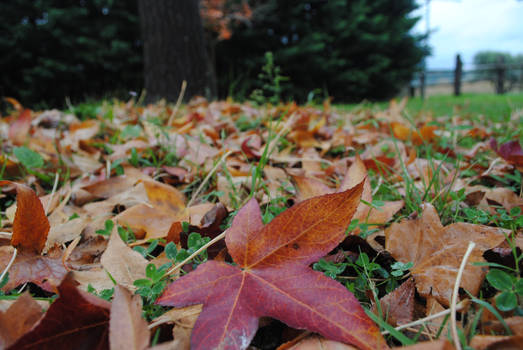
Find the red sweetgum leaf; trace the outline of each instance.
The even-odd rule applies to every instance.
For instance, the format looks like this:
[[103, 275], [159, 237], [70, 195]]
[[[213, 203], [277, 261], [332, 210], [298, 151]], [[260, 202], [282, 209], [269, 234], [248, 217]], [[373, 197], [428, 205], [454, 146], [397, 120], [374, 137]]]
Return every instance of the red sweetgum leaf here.
[[362, 183], [344, 192], [315, 197], [297, 204], [276, 217], [266, 227], [262, 224], [260, 208], [253, 198], [239, 211], [227, 232], [226, 243], [230, 254], [238, 266], [233, 266], [223, 262], [209, 261], [201, 265], [195, 270], [171, 284], [157, 301], [158, 304], [180, 307], [204, 303], [203, 310], [195, 324], [191, 338], [191, 349], [245, 349], [250, 343], [258, 327], [258, 319], [263, 316], [276, 318], [294, 328], [311, 330], [331, 339], [355, 345], [363, 349], [378, 349], [387, 347], [377, 327], [366, 315], [356, 298], [342, 285], [319, 272], [311, 270], [308, 265], [326, 254], [340, 243], [345, 236], [345, 231], [358, 205], [363, 187]]
[[67, 275], [58, 288], [59, 297], [49, 308], [41, 320], [27, 333], [8, 349], [12, 350], [19, 349], [47, 349], [51, 350], [72, 349], [85, 349], [96, 350], [109, 349], [108, 333], [109, 329], [110, 303], [93, 295], [78, 289], [71, 275]]
[[41, 202], [34, 191], [27, 186], [8, 181], [0, 181], [0, 186], [9, 185], [15, 185], [17, 190], [17, 207], [13, 224], [13, 231], [11, 241], [11, 245], [22, 251], [29, 252], [36, 254], [40, 254], [45, 245], [50, 226]]

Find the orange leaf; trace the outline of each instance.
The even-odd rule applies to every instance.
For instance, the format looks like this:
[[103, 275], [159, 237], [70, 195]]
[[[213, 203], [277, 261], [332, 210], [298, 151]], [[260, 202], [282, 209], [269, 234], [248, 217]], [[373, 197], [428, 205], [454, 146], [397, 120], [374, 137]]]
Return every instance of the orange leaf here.
[[143, 203], [133, 206], [121, 213], [115, 218], [120, 225], [129, 227], [136, 232], [145, 232], [147, 238], [157, 238], [167, 236], [172, 223], [178, 221], [185, 221], [188, 215], [183, 194], [173, 187], [156, 181], [143, 181], [149, 204]]
[[11, 240], [11, 245], [22, 251], [32, 252], [36, 254], [40, 254], [44, 247], [50, 227], [50, 225], [41, 202], [32, 189], [27, 186], [8, 181], [0, 181], [0, 186], [9, 185], [15, 185], [17, 190], [17, 208], [13, 224], [13, 232]]
[[400, 123], [396, 122], [392, 122], [391, 125], [392, 130], [394, 137], [395, 137], [400, 140], [405, 141], [409, 139], [411, 135], [411, 130]]
[[11, 104], [12, 104], [14, 108], [18, 111], [21, 111], [23, 108], [19, 101], [14, 98], [10, 97], [5, 97], [4, 100], [5, 100]]

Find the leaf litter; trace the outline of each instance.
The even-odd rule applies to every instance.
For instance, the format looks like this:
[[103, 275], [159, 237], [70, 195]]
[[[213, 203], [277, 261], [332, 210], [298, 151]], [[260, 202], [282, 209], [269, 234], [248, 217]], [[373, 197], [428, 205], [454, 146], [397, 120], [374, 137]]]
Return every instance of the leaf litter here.
[[[163, 103], [144, 106], [135, 101], [103, 103], [96, 114], [80, 120], [73, 111], [31, 111], [13, 99], [6, 99], [13, 107], [0, 121], [2, 141], [1, 171], [0, 300], [0, 343], [5, 348], [31, 347], [60, 349], [82, 344], [96, 349], [199, 348], [261, 349], [273, 346], [283, 349], [373, 349], [408, 345], [414, 349], [450, 349], [469, 345], [480, 348], [516, 346], [521, 343], [522, 251], [521, 145], [518, 137], [506, 138], [493, 119], [421, 115], [411, 120], [404, 111], [406, 100], [392, 101], [387, 109], [357, 108], [347, 112], [330, 106], [299, 106], [295, 104], [255, 106], [227, 101], [213, 102], [197, 99], [177, 110]], [[458, 304], [458, 329], [463, 339], [454, 339], [447, 320], [453, 304], [461, 300], [472, 302]], [[469, 241], [476, 244], [458, 282], [456, 277]], [[516, 112], [505, 122], [519, 130]], [[459, 283], [459, 300], [452, 300], [453, 284]], [[210, 239], [223, 237], [224, 241], [206, 247]]]

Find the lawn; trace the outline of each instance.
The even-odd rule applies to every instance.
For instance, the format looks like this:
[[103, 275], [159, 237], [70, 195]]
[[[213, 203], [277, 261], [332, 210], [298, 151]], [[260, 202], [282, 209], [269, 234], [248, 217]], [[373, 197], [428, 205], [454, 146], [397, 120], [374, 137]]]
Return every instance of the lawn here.
[[[474, 116], [484, 115], [494, 121], [504, 121], [508, 119], [512, 113], [523, 109], [523, 93], [515, 93], [513, 94], [500, 95], [488, 94], [466, 94], [459, 96], [451, 96], [445, 95], [433, 96], [423, 99], [417, 97], [409, 99], [406, 106], [406, 111], [409, 115], [414, 116], [429, 114], [436, 116], [447, 116], [458, 115], [465, 116], [469, 115]], [[375, 104], [369, 103], [360, 103], [362, 104], [338, 105], [341, 110], [353, 110], [359, 108], [372, 108], [374, 107], [382, 109], [387, 107], [389, 103], [379, 103]]]

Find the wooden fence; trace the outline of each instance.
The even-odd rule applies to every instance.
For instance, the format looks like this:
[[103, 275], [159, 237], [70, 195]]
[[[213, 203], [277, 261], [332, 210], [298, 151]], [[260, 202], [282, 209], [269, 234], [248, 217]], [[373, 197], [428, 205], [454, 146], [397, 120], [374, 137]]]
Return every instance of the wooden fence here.
[[446, 85], [455, 96], [459, 96], [463, 91], [464, 88], [483, 81], [485, 87], [492, 86], [493, 90], [496, 94], [503, 94], [507, 92], [516, 90], [523, 91], [523, 64], [507, 64], [501, 59], [495, 64], [475, 65], [473, 69], [463, 70], [463, 63], [459, 55], [457, 54], [454, 69], [444, 70], [430, 70], [417, 72], [409, 87], [409, 95], [413, 96], [418, 95], [424, 98], [428, 89], [441, 85]]

